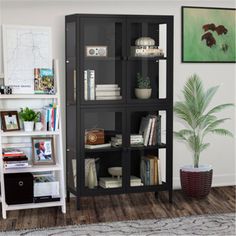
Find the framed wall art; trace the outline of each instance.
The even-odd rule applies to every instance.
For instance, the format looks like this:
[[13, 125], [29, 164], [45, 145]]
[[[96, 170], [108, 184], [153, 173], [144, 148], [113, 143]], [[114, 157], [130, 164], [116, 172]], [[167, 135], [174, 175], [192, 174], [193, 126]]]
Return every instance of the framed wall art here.
[[17, 111], [2, 111], [1, 113], [1, 117], [2, 129], [4, 132], [9, 131], [13, 131], [20, 130], [20, 126], [19, 122], [18, 113]]
[[236, 25], [235, 18], [236, 10], [232, 8], [215, 8], [197, 7], [193, 7], [183, 6], [182, 9], [182, 62], [197, 63], [236, 63], [236, 51], [235, 47], [236, 37]]
[[33, 165], [52, 165], [56, 164], [55, 160], [54, 147], [53, 142], [53, 138], [51, 137], [33, 137], [32, 140], [32, 152], [33, 150], [32, 161]]

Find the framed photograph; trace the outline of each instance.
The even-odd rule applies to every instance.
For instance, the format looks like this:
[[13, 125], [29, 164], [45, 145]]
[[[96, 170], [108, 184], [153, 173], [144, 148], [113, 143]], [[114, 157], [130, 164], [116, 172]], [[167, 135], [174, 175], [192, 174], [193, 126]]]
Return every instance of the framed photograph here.
[[19, 122], [18, 113], [17, 111], [2, 111], [1, 113], [1, 117], [2, 129], [4, 132], [7, 131], [13, 131], [20, 130], [20, 126]]
[[236, 35], [235, 19], [236, 9], [230, 8], [215, 8], [197, 7], [193, 7], [183, 6], [182, 9], [182, 62], [193, 63], [236, 63], [236, 51], [235, 47]]
[[54, 149], [53, 138], [51, 137], [33, 137], [32, 140], [32, 161], [33, 165], [52, 165], [56, 164], [55, 160]]

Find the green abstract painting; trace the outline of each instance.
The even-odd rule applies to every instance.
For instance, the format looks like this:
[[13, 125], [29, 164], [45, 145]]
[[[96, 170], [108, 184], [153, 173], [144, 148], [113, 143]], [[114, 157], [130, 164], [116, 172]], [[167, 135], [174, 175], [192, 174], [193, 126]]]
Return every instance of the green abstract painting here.
[[215, 8], [182, 7], [182, 62], [236, 62], [236, 18], [235, 9]]

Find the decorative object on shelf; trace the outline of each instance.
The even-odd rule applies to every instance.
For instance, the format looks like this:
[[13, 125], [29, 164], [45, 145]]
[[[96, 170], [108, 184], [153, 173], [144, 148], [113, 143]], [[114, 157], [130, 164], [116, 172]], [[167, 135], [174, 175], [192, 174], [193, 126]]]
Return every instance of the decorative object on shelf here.
[[43, 126], [42, 122], [36, 122], [35, 125], [35, 131], [42, 131], [44, 126]]
[[198, 63], [199, 62], [215, 63], [226, 62], [236, 62], [236, 48], [235, 43], [236, 39], [235, 22], [235, 16], [236, 10], [228, 8], [190, 7], [182, 7], [182, 62]]
[[94, 173], [93, 166], [90, 162], [88, 176], [88, 188], [93, 189], [95, 186], [95, 178]]
[[38, 68], [34, 68], [34, 93], [37, 94], [53, 94], [55, 93], [54, 84], [54, 74], [52, 69]]
[[135, 40], [135, 45], [138, 46], [154, 46], [155, 44], [155, 40], [150, 37], [141, 37]]
[[135, 45], [137, 46], [131, 46], [131, 55], [137, 57], [160, 57], [164, 56], [164, 54], [163, 50], [158, 48], [158, 46], [155, 46], [155, 40], [149, 37], [141, 37], [137, 39], [136, 38]]
[[86, 46], [85, 49], [85, 53], [87, 54], [84, 54], [88, 57], [107, 57], [108, 53], [107, 46]]
[[207, 196], [211, 188], [212, 176], [212, 170], [211, 166], [205, 165], [199, 165], [199, 161], [200, 153], [207, 148], [211, 144], [204, 142], [205, 136], [209, 134], [215, 134], [233, 136], [231, 132], [223, 128], [218, 127], [229, 118], [225, 118], [217, 119], [216, 113], [226, 108], [233, 106], [232, 103], [218, 105], [210, 109], [207, 109], [219, 86], [212, 87], [206, 91], [204, 90], [202, 82], [197, 75], [194, 75], [189, 78], [184, 87], [183, 91], [184, 99], [175, 103], [174, 107], [174, 111], [177, 117], [179, 117], [189, 128], [180, 130], [178, 132], [174, 132], [175, 136], [182, 141], [186, 142], [192, 150], [194, 155], [194, 165], [181, 168], [180, 173], [182, 189], [187, 196], [199, 198]]
[[23, 121], [24, 125], [24, 130], [28, 132], [32, 132], [34, 128], [34, 124], [38, 119], [40, 115], [40, 112], [35, 112], [34, 110], [27, 107], [25, 109], [21, 108], [21, 111], [19, 113], [20, 119]]
[[2, 85], [1, 87], [0, 85], [0, 94], [12, 94], [12, 90], [11, 86], [6, 86]]
[[112, 175], [113, 179], [114, 178], [120, 179], [122, 175], [122, 167], [109, 167], [108, 169], [108, 173]]
[[91, 130], [86, 130], [85, 133], [85, 141], [86, 145], [93, 145], [104, 144], [105, 140], [104, 133], [104, 129], [89, 129]]
[[17, 111], [1, 111], [1, 117], [2, 129], [4, 132], [7, 131], [13, 131], [20, 130], [20, 126], [19, 122], [18, 113]]
[[33, 150], [32, 159], [33, 165], [52, 165], [56, 164], [55, 159], [54, 151], [54, 147], [53, 138], [51, 137], [33, 137], [32, 140], [32, 152]]
[[149, 99], [151, 96], [152, 91], [151, 86], [150, 78], [147, 76], [145, 77], [140, 74], [141, 73], [137, 73], [137, 88], [135, 88], [135, 94], [137, 98], [142, 99]]
[[100, 158], [87, 158], [89, 159], [85, 159], [85, 185], [86, 187], [93, 188], [97, 186], [98, 184], [97, 178], [96, 161], [100, 160], [98, 159]]
[[95, 100], [95, 70], [94, 70], [86, 69], [88, 70], [84, 70], [84, 100]]

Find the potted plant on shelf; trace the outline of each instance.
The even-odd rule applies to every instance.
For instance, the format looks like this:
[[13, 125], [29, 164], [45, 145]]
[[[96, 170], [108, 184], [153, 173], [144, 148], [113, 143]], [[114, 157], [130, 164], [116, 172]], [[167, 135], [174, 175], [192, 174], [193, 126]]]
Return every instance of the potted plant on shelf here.
[[21, 112], [20, 110], [19, 115], [21, 119], [23, 122], [24, 126], [24, 130], [29, 132], [32, 131], [33, 131], [34, 127], [34, 123], [38, 120], [40, 113], [41, 112], [36, 112], [33, 110], [27, 107], [25, 109], [21, 108]]
[[151, 86], [150, 78], [147, 76], [145, 77], [140, 74], [141, 73], [137, 73], [137, 88], [135, 88], [135, 94], [137, 98], [142, 99], [149, 99], [151, 96], [152, 91]]
[[231, 132], [223, 128], [218, 127], [224, 122], [230, 118], [224, 118], [218, 119], [215, 113], [234, 105], [230, 103], [218, 105], [210, 109], [208, 107], [219, 86], [212, 87], [205, 91], [201, 80], [197, 75], [193, 75], [187, 81], [182, 92], [184, 96], [183, 101], [176, 102], [174, 106], [174, 111], [177, 117], [181, 119], [187, 128], [179, 130], [178, 132], [174, 132], [175, 136], [186, 143], [193, 152], [193, 166], [185, 166], [180, 169], [180, 178], [182, 190], [187, 196], [199, 198], [207, 196], [211, 187], [213, 171], [211, 165], [199, 165], [199, 159], [202, 151], [209, 147], [210, 143], [205, 142], [205, 137], [209, 134], [216, 134], [229, 136], [233, 136]]

